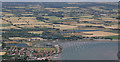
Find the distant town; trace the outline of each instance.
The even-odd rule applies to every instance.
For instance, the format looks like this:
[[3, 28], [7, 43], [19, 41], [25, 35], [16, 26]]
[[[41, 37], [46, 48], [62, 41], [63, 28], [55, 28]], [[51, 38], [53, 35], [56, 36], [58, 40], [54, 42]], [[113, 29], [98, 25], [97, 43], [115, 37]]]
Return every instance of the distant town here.
[[118, 41], [119, 37], [118, 36], [118, 30], [120, 29], [118, 26], [119, 22], [118, 19], [118, 3], [114, 2], [108, 3], [103, 2], [97, 3], [87, 3], [81, 2], [76, 3], [70, 2], [48, 2], [30, 2], [3, 2], [2, 5], [2, 23], [0, 23], [1, 27], [0, 25], [0, 33], [2, 38], [0, 46], [2, 47], [0, 51], [0, 55], [2, 56], [2, 60], [41, 60], [50, 59], [61, 52], [61, 48], [59, 44], [60, 41], [64, 42], [65, 41], [83, 41], [88, 40], [95, 41], [99, 41], [103, 40], [108, 41]]

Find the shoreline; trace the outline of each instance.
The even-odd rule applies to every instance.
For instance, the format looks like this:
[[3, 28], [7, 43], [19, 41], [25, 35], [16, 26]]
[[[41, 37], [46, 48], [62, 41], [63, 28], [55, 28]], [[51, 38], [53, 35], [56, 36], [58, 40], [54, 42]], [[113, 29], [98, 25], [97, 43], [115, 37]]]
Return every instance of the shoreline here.
[[109, 40], [105, 39], [95, 39], [93, 40], [60, 40], [56, 41], [61, 43], [62, 42], [118, 42], [120, 40], [118, 39]]
[[[88, 41], [72, 41], [62, 42], [59, 43], [61, 49], [59, 50], [62, 52], [59, 53], [57, 57], [59, 58], [54, 58], [55, 56], [52, 57], [52, 59], [49, 60], [57, 60], [61, 59], [61, 55], [64, 50], [65, 49], [71, 47], [69, 46], [74, 46], [75, 44], [72, 44], [75, 42], [76, 44], [79, 43], [81, 43], [82, 46], [85, 42], [86, 44], [89, 43], [87, 44], [91, 43], [95, 43], [93, 42], [98, 43], [96, 42], [100, 43], [98, 42], [103, 43], [107, 43], [105, 42], [109, 43], [113, 43], [111, 42], [115, 43], [113, 42], [117, 43], [117, 41], [112, 41], [108, 40], [104, 41], [106, 40], [102, 41], [90, 41], [86, 40]], [[69, 42], [70, 42], [70, 43], [69, 44]], [[66, 47], [65, 48], [65, 46], [66, 46]], [[56, 54], [55, 53], [55, 55], [56, 55]], [[76, 42], [77, 42], [77, 43], [76, 43]]]
[[[96, 42], [94, 43], [99, 42], [97, 43], [101, 42], [99, 43], [104, 42], [102, 43], [106, 42], [110, 43], [109, 42], [111, 43], [112, 42], [118, 42], [118, 40], [76, 40], [70, 41], [58, 40], [58, 44], [60, 48], [59, 49], [60, 52], [59, 53], [54, 55], [54, 56], [51, 57], [50, 60], [57, 59], [61, 59], [59, 57], [61, 56], [59, 56], [63, 51], [65, 49], [63, 45], [68, 44], [70, 42], [78, 42], [83, 43], [86, 42], [84, 43], [90, 42], [88, 43], [92, 43]], [[54, 58], [55, 56], [56, 55], [58, 55], [58, 58]], [[70, 46], [72, 46], [71, 44]]]

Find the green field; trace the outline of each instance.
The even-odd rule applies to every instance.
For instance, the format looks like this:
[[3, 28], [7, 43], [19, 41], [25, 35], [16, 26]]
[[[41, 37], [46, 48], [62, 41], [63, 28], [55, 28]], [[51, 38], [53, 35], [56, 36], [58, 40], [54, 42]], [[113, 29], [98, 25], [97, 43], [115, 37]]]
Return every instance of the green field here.
[[118, 36], [107, 36], [107, 38], [118, 39], [120, 39], [120, 37]]
[[54, 50], [54, 48], [36, 48], [34, 49], [41, 50]]
[[[2, 24], [2, 27], [10, 27], [10, 24]], [[0, 26], [1, 26], [1, 25], [0, 24]]]

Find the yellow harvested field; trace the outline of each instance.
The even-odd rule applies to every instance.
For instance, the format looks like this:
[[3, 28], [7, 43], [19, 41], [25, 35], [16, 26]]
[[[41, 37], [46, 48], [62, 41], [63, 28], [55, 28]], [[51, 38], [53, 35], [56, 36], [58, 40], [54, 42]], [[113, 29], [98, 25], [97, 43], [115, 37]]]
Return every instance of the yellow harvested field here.
[[44, 32], [42, 31], [28, 31], [28, 33], [38, 34], [42, 34]]
[[39, 39], [43, 40], [43, 38], [39, 37], [33, 37], [29, 39]]
[[94, 17], [92, 15], [88, 15], [86, 16], [81, 16], [79, 17], [85, 18], [89, 18]]
[[25, 42], [25, 44], [29, 45], [27, 46], [32, 46], [32, 43], [28, 42]]
[[72, 35], [78, 36], [83, 35], [83, 33], [67, 33], [65, 34]]
[[10, 10], [6, 9], [8, 10], [5, 11], [12, 11]]
[[52, 10], [50, 9], [56, 9], [58, 8], [44, 8], [50, 10], [48, 9]]
[[90, 37], [95, 37], [106, 36], [110, 36], [119, 35], [117, 33], [113, 33], [100, 31], [94, 31], [90, 32], [82, 32], [85, 34], [81, 36]]
[[82, 10], [88, 10], [90, 9], [83, 8], [79, 8]]
[[24, 7], [14, 7], [17, 8], [26, 8]]
[[78, 7], [63, 7], [66, 8], [80, 8]]
[[[97, 30], [96, 28], [82, 28], [81, 30]], [[99, 30], [99, 29], [98, 30]]]
[[5, 52], [0, 52], [0, 55], [5, 55], [7, 53]]
[[18, 22], [20, 23], [13, 23], [13, 25], [17, 25], [26, 24], [28, 23], [24, 23]]
[[120, 28], [118, 26], [118, 24], [110, 26], [103, 26], [106, 28], [116, 29]]
[[0, 44], [0, 48], [2, 45], [3, 44]]
[[6, 17], [2, 18], [5, 19], [9, 21], [18, 21], [19, 17], [15, 17], [5, 18]]
[[79, 4], [81, 3], [69, 2], [66, 4]]
[[81, 26], [105, 26], [102, 24], [98, 24], [100, 25], [96, 24], [94, 24], [85, 23], [81, 24], [74, 24], [72, 25]]
[[57, 25], [53, 28], [57, 28], [62, 30], [67, 29], [76, 29], [78, 27], [76, 26], [69, 25], [65, 25], [55, 24]]
[[94, 21], [94, 19], [92, 19], [80, 18], [79, 21]]
[[46, 23], [41, 21], [39, 22], [35, 22], [38, 24], [46, 24]]
[[[9, 18], [3, 18], [5, 19], [12, 22], [13, 25], [19, 25], [19, 27], [30, 28], [34, 28], [34, 26], [38, 26], [51, 28], [52, 26], [50, 25], [46, 25], [46, 23], [41, 21], [39, 22], [40, 21], [36, 20], [36, 17], [11, 17]], [[4, 23], [5, 23], [5, 22], [4, 21]]]
[[89, 7], [94, 10], [107, 12], [109, 11], [102, 9], [98, 8], [100, 7], [104, 7], [102, 6], [96, 6], [92, 7]]
[[0, 29], [12, 29], [10, 28], [16, 29], [20, 29], [22, 28], [18, 28], [14, 26], [9, 26], [11, 27], [0, 27]]
[[36, 48], [34, 49], [41, 50], [45, 50], [49, 51], [50, 50], [54, 50], [54, 48]]
[[115, 22], [119, 21], [115, 18], [104, 18], [106, 17], [102, 18], [102, 20], [107, 21], [117, 21]]
[[32, 14], [20, 14], [23, 15], [34, 15]]
[[51, 20], [59, 20], [60, 18], [61, 17], [51, 16], [42, 16], [45, 18], [49, 18]]
[[9, 39], [14, 40], [24, 40], [35, 39], [39, 39], [43, 40], [43, 38], [39, 37], [28, 38], [16, 37], [9, 37]]
[[34, 25], [21, 25], [18, 27], [29, 28], [34, 28]]
[[18, 43], [20, 42], [12, 41], [6, 41], [2, 43], [7, 43], [5, 44], [9, 43], [7, 44], [12, 43]]
[[67, 36], [63, 36], [66, 37], [71, 37], [71, 35], [65, 35]]
[[36, 17], [12, 17], [8, 18], [3, 18], [9, 21], [32, 21], [36, 20]]
[[38, 25], [41, 27], [53, 28], [53, 26], [51, 25]]
[[5, 14], [5, 16], [13, 16], [15, 14]]
[[30, 38], [26, 38], [18, 37], [9, 37], [9, 39], [14, 40], [24, 40], [22, 39], [26, 40]]
[[19, 17], [21, 18], [32, 19], [36, 19], [36, 17]]
[[3, 20], [2, 19], [2, 23], [0, 23], [1, 24], [9, 24], [9, 22], [7, 22]]

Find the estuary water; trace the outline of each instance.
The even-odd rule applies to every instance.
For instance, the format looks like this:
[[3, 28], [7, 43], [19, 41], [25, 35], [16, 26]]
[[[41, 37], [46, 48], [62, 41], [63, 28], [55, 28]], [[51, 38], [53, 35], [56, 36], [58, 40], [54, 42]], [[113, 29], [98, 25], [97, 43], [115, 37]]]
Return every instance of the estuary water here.
[[66, 42], [60, 43], [61, 48], [62, 46], [62, 52], [57, 56], [59, 57], [54, 57], [53, 60], [117, 60], [118, 58], [117, 57], [118, 47], [118, 43], [116, 42], [102, 42], [104, 41], [100, 42], [94, 42], [88, 41], [90, 42]]

